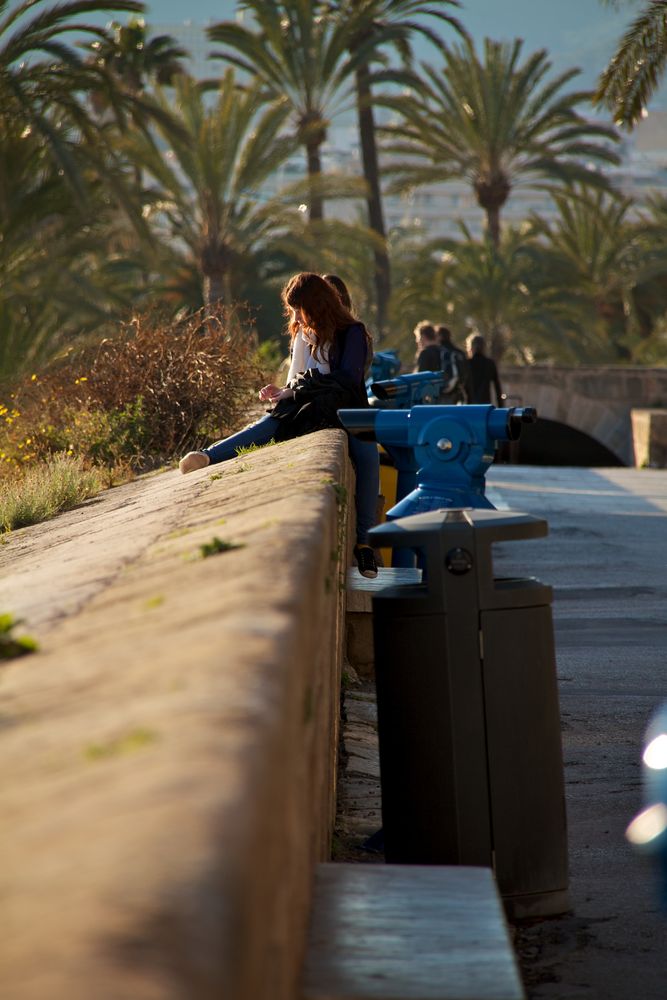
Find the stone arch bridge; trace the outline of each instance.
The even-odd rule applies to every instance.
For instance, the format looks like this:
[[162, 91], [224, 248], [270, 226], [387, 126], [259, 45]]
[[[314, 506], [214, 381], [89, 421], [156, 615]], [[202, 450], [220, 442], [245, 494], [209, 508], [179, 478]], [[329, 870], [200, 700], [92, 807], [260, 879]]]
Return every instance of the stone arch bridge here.
[[641, 464], [633, 438], [633, 411], [667, 410], [667, 368], [604, 366], [585, 366], [573, 367], [546, 365], [522, 366], [501, 366], [501, 382], [508, 399], [508, 405], [532, 405], [536, 407], [539, 417], [563, 424], [587, 435], [607, 448], [625, 465]]

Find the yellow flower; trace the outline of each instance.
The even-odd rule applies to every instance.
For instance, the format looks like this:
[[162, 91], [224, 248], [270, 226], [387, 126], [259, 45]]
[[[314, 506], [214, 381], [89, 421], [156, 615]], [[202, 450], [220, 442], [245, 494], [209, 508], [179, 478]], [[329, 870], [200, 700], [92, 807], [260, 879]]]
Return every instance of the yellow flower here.
[[31, 377], [31, 381], [35, 381], [37, 380], [37, 376], [36, 374], [32, 374]]

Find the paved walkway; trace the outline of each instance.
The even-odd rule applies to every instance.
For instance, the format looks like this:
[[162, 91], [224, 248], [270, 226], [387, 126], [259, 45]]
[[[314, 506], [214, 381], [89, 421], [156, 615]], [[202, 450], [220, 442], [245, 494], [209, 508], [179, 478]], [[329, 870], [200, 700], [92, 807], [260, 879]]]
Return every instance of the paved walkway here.
[[[488, 494], [494, 505], [546, 517], [551, 531], [546, 539], [503, 543], [494, 554], [496, 575], [532, 575], [554, 586], [554, 614], [563, 736], [569, 833], [570, 885], [573, 912], [565, 917], [526, 924], [517, 930], [516, 943], [530, 1000], [664, 1000], [667, 996], [667, 915], [659, 912], [653, 867], [626, 844], [624, 828], [641, 806], [640, 749], [645, 724], [656, 705], [667, 697], [667, 471], [618, 469], [600, 470], [496, 466], [488, 477]], [[353, 689], [348, 698], [347, 763], [349, 778], [343, 785], [343, 821], [350, 832], [377, 827], [379, 790], [372, 741], [373, 697]]]

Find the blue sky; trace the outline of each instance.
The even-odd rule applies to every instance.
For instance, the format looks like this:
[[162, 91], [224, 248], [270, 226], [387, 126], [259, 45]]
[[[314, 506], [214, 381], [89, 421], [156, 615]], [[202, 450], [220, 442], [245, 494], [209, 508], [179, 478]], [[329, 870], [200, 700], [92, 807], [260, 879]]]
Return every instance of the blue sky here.
[[[557, 72], [578, 66], [583, 72], [574, 85], [591, 88], [613, 51], [617, 41], [637, 9], [638, 1], [622, 2], [618, 9], [605, 6], [596, 0], [484, 0], [465, 0], [458, 15], [478, 44], [486, 36], [499, 40], [524, 39], [524, 54], [542, 48], [547, 49]], [[236, 0], [190, 0], [185, 4], [180, 0], [153, 0], [147, 4], [147, 20], [149, 24], [179, 24], [188, 19], [195, 24], [206, 25], [212, 21], [233, 17]], [[660, 96], [653, 106], [667, 107], [667, 87], [663, 86]]]

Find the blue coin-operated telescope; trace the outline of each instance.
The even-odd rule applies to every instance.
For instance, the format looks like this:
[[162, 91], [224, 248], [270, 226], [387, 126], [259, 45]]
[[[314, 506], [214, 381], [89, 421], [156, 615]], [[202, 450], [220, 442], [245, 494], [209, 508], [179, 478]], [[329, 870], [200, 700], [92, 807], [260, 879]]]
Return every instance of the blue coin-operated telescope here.
[[415, 405], [427, 405], [436, 403], [444, 386], [445, 380], [444, 372], [424, 372], [408, 373], [383, 380], [371, 381], [368, 390], [370, 405], [377, 408], [388, 409], [407, 409]]
[[638, 850], [655, 858], [657, 865], [660, 903], [667, 914], [667, 701], [652, 716], [645, 735], [642, 759], [643, 794], [645, 807], [626, 829], [626, 837]]
[[369, 396], [371, 393], [371, 387], [373, 383], [383, 380], [392, 379], [400, 372], [401, 366], [401, 362], [396, 351], [392, 350], [387, 350], [374, 353], [371, 364], [369, 377], [366, 381], [366, 385]]
[[338, 415], [344, 427], [352, 434], [368, 440], [375, 440], [382, 445], [394, 461], [398, 470], [397, 504], [386, 513], [389, 520], [437, 509], [468, 507], [494, 509], [484, 494], [485, 474], [493, 460], [496, 441], [517, 440], [523, 423], [534, 423], [538, 417], [533, 407], [497, 408], [491, 405], [420, 405], [408, 410], [348, 409], [339, 410]]

